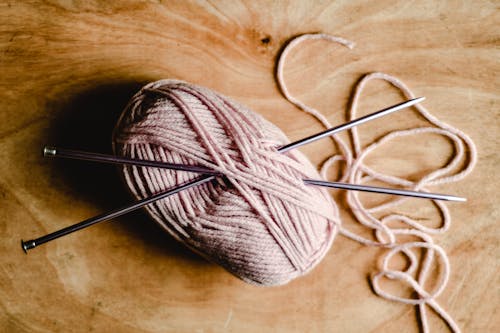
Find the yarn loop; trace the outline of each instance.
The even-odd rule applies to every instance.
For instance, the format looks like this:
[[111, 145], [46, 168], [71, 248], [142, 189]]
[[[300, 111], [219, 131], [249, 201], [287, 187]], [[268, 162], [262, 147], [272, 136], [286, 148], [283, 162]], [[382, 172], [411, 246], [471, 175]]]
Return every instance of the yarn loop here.
[[[459, 327], [450, 315], [434, 300], [444, 289], [449, 278], [450, 267], [448, 258], [444, 250], [434, 243], [430, 235], [441, 234], [448, 230], [452, 219], [445, 203], [441, 201], [433, 201], [442, 218], [441, 225], [436, 228], [425, 227], [419, 220], [389, 211], [409, 199], [407, 198], [394, 198], [388, 202], [369, 208], [365, 207], [355, 190], [346, 192], [349, 211], [354, 215], [358, 223], [374, 232], [375, 240], [369, 239], [351, 231], [343, 224], [338, 233], [364, 245], [388, 248], [379, 272], [372, 276], [371, 283], [376, 294], [387, 299], [418, 306], [419, 318], [423, 332], [429, 332], [427, 316], [427, 306], [433, 309], [447, 324], [452, 331], [460, 332]], [[477, 154], [475, 144], [466, 134], [434, 117], [423, 105], [417, 104], [413, 108], [433, 126], [392, 131], [377, 140], [362, 147], [359, 137], [359, 129], [355, 127], [350, 130], [351, 138], [350, 145], [338, 136], [332, 136], [333, 141], [340, 148], [340, 153], [329, 157], [323, 163], [320, 172], [323, 178], [327, 179], [328, 170], [339, 161], [345, 163], [341, 180], [356, 184], [361, 184], [371, 180], [381, 181], [391, 186], [402, 186], [412, 190], [425, 191], [428, 186], [450, 183], [463, 179], [472, 171], [477, 161]], [[365, 158], [380, 146], [400, 137], [420, 135], [420, 134], [433, 133], [443, 136], [453, 143], [456, 152], [445, 166], [437, 169], [421, 177], [417, 182], [378, 172], [365, 164]], [[301, 35], [288, 43], [278, 61], [276, 77], [283, 96], [295, 106], [314, 117], [327, 129], [332, 126], [325, 116], [315, 109], [302, 102], [288, 91], [284, 78], [284, 61], [290, 52], [301, 43], [310, 40], [324, 40], [352, 48], [354, 43], [341, 38], [319, 33]], [[376, 72], [364, 76], [355, 87], [348, 112], [347, 121], [355, 119], [358, 105], [362, 92], [369, 81], [378, 80], [387, 82], [400, 91], [407, 100], [415, 98], [412, 92], [402, 81], [388, 74]], [[385, 291], [380, 283], [383, 277], [403, 282], [411, 286], [419, 298], [400, 297]], [[443, 272], [434, 291], [426, 292], [425, 285], [433, 265], [439, 265], [435, 258], [439, 258]], [[390, 269], [390, 262], [398, 253], [405, 255], [409, 262], [408, 269], [401, 271]], [[413, 242], [401, 241], [402, 236], [412, 236], [421, 239]], [[396, 228], [389, 225], [394, 222], [404, 223], [408, 228]], [[423, 253], [419, 258], [418, 252]]]

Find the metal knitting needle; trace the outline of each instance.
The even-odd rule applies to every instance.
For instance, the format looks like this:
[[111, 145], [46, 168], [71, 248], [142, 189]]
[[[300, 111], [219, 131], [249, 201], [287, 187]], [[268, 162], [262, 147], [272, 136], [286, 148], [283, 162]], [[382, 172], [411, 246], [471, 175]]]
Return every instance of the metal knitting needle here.
[[133, 211], [153, 202], [177, 193], [184, 190], [204, 183], [216, 177], [212, 175], [210, 176], [202, 177], [178, 187], [169, 190], [135, 202], [131, 205], [124, 206], [111, 211], [88, 219], [44, 236], [33, 240], [25, 241], [21, 240], [21, 245], [26, 254], [28, 250], [37, 246], [79, 230], [90, 226], [97, 223], [117, 217]]
[[304, 183], [312, 185], [334, 188], [367, 192], [396, 195], [437, 200], [464, 202], [466, 201], [466, 198], [459, 197], [451, 195], [407, 190], [386, 188], [373, 186], [354, 184], [345, 183], [337, 182], [332, 182], [319, 180], [307, 179], [303, 179]]
[[389, 107], [371, 114], [361, 117], [344, 124], [328, 129], [324, 131], [299, 140], [286, 145], [280, 148], [278, 152], [285, 152], [298, 147], [318, 140], [323, 138], [351, 128], [392, 113], [398, 111], [416, 104], [426, 99], [424, 97], [420, 97], [418, 98], [412, 99]]
[[219, 175], [219, 173], [205, 167], [171, 163], [139, 159], [127, 158], [119, 156], [80, 151], [46, 146], [43, 150], [43, 155], [46, 157], [56, 157], [92, 161], [102, 162], [116, 164], [120, 164], [140, 166], [162, 168], [176, 170], [188, 171], [212, 175]]
[[[73, 232], [112, 218], [119, 216], [140, 208], [146, 205], [174, 194], [186, 189], [206, 183], [216, 178], [216, 175], [206, 175], [194, 181], [173, 189], [159, 193], [151, 197], [140, 200], [128, 206], [122, 207], [86, 220], [71, 226], [62, 229], [36, 239], [25, 241], [21, 240], [21, 246], [25, 252], [47, 242], [66, 235]], [[397, 111], [415, 104], [425, 99], [422, 97], [402, 103], [393, 106], [360, 118], [317, 134], [319, 138], [334, 134], [352, 127], [388, 114], [394, 111]], [[284, 146], [278, 149], [278, 152], [282, 153], [310, 142], [315, 141], [316, 135], [314, 135], [301, 140], [297, 141]]]
[[[69, 158], [87, 160], [106, 163], [134, 165], [188, 171], [199, 173], [215, 175], [223, 175], [208, 168], [197, 166], [178, 164], [170, 164], [157, 161], [152, 161], [122, 157], [111, 155], [100, 154], [81, 151], [69, 150], [53, 147], [45, 147], [43, 150], [44, 156]], [[466, 201], [466, 199], [452, 195], [397, 189], [355, 184], [309, 179], [303, 179], [304, 183], [310, 185], [367, 192], [405, 196], [437, 200], [456, 201]]]

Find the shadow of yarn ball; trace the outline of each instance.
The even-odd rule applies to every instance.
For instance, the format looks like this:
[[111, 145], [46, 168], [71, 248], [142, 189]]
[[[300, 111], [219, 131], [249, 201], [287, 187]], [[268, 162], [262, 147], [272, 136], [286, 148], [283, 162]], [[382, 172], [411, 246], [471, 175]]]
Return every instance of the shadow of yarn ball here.
[[[100, 85], [88, 90], [76, 93], [70, 92], [75, 95], [67, 98], [59, 105], [54, 106], [54, 115], [50, 123], [46, 138], [47, 144], [63, 148], [87, 151], [108, 154], [112, 154], [112, 132], [119, 117], [130, 99], [147, 82], [125, 82], [117, 84]], [[116, 165], [76, 160], [62, 159], [53, 159], [51, 166], [53, 174], [58, 176], [54, 180], [53, 185], [62, 189], [71, 188], [71, 191], [95, 205], [104, 212], [126, 205], [134, 201], [122, 179], [121, 173]], [[134, 237], [142, 238], [148, 246], [153, 247], [155, 251], [163, 252], [169, 255], [173, 254], [186, 259], [202, 262], [207, 262], [175, 240], [150, 218], [144, 210], [138, 210], [115, 219], [117, 227]]]

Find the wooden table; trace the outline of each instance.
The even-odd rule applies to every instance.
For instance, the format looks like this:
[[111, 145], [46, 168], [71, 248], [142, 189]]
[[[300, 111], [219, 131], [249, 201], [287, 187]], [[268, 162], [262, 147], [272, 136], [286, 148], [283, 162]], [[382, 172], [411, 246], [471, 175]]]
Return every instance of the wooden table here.
[[[0, 249], [0, 332], [417, 332], [414, 308], [379, 298], [370, 289], [367, 276], [377, 270], [382, 250], [365, 247], [339, 236], [325, 259], [312, 273], [283, 287], [261, 288], [248, 285], [180, 246], [140, 211], [47, 244], [24, 255], [18, 241], [36, 237], [131, 201], [114, 167], [81, 162], [42, 159], [40, 149], [47, 144], [109, 153], [111, 129], [127, 100], [146, 82], [163, 78], [176, 78], [210, 87], [251, 107], [296, 139], [320, 130], [319, 123], [284, 100], [273, 79], [276, 56], [286, 41], [293, 36], [308, 32], [322, 31], [347, 38], [358, 43], [352, 51], [326, 42], [312, 42], [293, 52], [285, 72], [291, 90], [304, 101], [322, 111], [334, 123], [343, 122], [351, 90], [362, 75], [376, 70], [392, 74], [406, 82], [417, 95], [427, 96], [425, 105], [438, 117], [471, 135], [479, 149], [479, 162], [474, 172], [465, 181], [431, 189], [468, 197], [466, 204], [451, 204], [452, 229], [435, 239], [448, 252], [453, 270], [449, 284], [438, 300], [466, 332], [491, 332], [500, 330], [499, 301], [498, 229], [499, 101], [499, 10], [494, 2], [321, 1], [242, 2], [128, 1], [6, 1], [0, 4]], [[372, 159], [373, 166], [416, 175], [444, 163], [451, 149], [447, 141], [433, 137], [417, 146], [402, 142], [384, 151], [385, 156]], [[362, 114], [403, 100], [399, 93], [384, 83], [370, 84], [360, 105]], [[362, 137], [406, 126], [418, 117], [410, 110], [362, 128]], [[330, 141], [326, 140], [302, 149], [317, 164], [334, 151]], [[430, 324], [434, 331], [446, 331], [443, 322], [431, 313]], [[422, 201], [414, 200], [415, 215], [425, 210]], [[342, 213], [346, 224], [356, 228], [348, 213]]]

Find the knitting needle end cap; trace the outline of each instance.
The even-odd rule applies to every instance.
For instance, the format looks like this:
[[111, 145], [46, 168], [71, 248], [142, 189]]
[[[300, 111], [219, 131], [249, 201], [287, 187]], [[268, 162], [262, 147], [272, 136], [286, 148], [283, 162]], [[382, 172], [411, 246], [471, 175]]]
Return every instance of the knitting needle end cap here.
[[36, 244], [34, 240], [25, 241], [21, 240], [21, 246], [23, 250], [25, 253], [26, 254], [29, 252], [27, 251], [33, 248], [36, 247]]
[[55, 156], [57, 153], [57, 151], [55, 147], [47, 146], [46, 145], [43, 149], [43, 155], [44, 157], [48, 157]]

